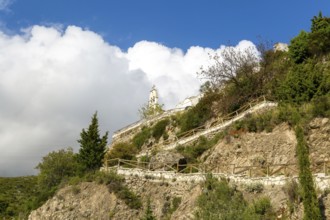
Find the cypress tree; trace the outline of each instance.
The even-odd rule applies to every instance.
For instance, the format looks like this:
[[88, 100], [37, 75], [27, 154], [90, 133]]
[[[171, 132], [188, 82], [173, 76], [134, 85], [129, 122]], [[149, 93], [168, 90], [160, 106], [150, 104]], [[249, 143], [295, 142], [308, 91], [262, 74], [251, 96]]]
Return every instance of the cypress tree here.
[[83, 129], [81, 133], [80, 134], [80, 138], [77, 143], [80, 143], [80, 148], [78, 156], [78, 160], [84, 168], [86, 172], [87, 171], [95, 170], [101, 167], [102, 165], [102, 161], [104, 157], [106, 150], [107, 140], [108, 136], [108, 132], [106, 132], [104, 136], [101, 138], [99, 132], [99, 127], [98, 123], [97, 112], [95, 112], [93, 116], [90, 124], [87, 130]]
[[299, 169], [299, 180], [302, 187], [302, 193], [304, 209], [304, 220], [311, 220], [311, 219], [315, 220], [322, 219], [314, 185], [312, 173], [310, 169], [309, 153], [308, 146], [304, 138], [304, 134], [303, 129], [299, 124], [295, 129], [297, 140], [297, 150]]

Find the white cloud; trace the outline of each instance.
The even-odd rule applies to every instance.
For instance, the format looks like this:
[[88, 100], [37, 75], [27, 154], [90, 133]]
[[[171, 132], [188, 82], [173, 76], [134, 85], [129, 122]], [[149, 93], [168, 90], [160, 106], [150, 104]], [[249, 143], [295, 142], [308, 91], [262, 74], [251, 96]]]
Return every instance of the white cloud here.
[[111, 132], [138, 119], [138, 108], [147, 101], [149, 91], [153, 83], [157, 85], [160, 94], [160, 98], [168, 108], [174, 106], [179, 100], [197, 93], [200, 83], [196, 77], [196, 73], [201, 65], [208, 63], [208, 53], [216, 52], [210, 48], [193, 47], [189, 48], [186, 53], [179, 49], [166, 47], [158, 43], [143, 41], [136, 44], [126, 52], [121, 51], [118, 47], [110, 45], [102, 39], [100, 35], [71, 25], [64, 30], [56, 28], [40, 26], [32, 26], [21, 35], [9, 36], [0, 32], [0, 152], [0, 176], [32, 174], [34, 168], [44, 155], [51, 151], [70, 146], [78, 151], [78, 145], [76, 141], [82, 128], [88, 126], [92, 115], [97, 109], [102, 133], [107, 130]]
[[15, 1], [13, 0], [0, 0], [0, 10], [7, 10], [10, 5]]

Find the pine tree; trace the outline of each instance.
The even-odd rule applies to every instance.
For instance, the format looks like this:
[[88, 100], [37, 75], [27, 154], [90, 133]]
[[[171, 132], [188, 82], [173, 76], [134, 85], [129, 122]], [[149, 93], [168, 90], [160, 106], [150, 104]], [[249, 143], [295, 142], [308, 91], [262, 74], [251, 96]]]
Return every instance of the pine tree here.
[[99, 132], [99, 127], [98, 122], [97, 113], [96, 111], [92, 117], [91, 123], [86, 131], [84, 128], [80, 134], [80, 140], [78, 140], [78, 143], [80, 143], [80, 148], [78, 156], [78, 160], [82, 165], [85, 169], [85, 171], [94, 170], [99, 169], [102, 165], [102, 161], [104, 157], [106, 150], [107, 140], [108, 136], [108, 132], [106, 132], [104, 136], [101, 138]]

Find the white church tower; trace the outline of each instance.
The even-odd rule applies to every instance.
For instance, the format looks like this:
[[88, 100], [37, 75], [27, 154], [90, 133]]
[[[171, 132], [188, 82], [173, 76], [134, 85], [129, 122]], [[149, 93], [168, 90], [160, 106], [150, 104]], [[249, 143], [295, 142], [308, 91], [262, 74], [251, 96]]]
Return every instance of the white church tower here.
[[158, 93], [156, 88], [154, 84], [150, 92], [148, 106], [149, 108], [156, 109], [156, 108], [158, 104]]

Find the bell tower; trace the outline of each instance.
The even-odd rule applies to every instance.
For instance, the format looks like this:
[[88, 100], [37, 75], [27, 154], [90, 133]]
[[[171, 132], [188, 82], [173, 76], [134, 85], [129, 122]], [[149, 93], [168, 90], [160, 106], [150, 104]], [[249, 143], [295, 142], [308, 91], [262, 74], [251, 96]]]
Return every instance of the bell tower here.
[[158, 104], [158, 92], [154, 84], [150, 92], [148, 106], [150, 108], [155, 109]]

